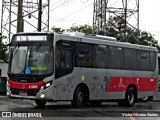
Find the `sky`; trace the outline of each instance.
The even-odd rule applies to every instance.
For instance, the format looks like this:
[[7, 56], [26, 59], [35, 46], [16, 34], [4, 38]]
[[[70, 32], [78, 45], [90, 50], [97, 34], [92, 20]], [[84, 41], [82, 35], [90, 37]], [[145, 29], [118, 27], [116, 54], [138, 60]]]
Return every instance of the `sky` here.
[[[66, 29], [72, 26], [73, 25], [79, 25], [88, 24], [92, 26], [93, 22], [93, 1], [95, 0], [50, 0], [50, 28], [53, 26], [60, 27]], [[160, 43], [160, 13], [159, 15], [160, 9], [160, 0], [139, 0], [140, 7], [139, 11], [140, 9], [139, 15], [140, 13], [139, 23], [140, 29], [149, 32], [153, 35], [155, 39], [159, 40], [159, 45]], [[121, 0], [108, 0], [109, 2], [108, 4], [118, 7], [121, 7], [119, 2], [123, 1]], [[129, 5], [128, 6], [133, 9], [134, 5], [132, 2], [134, 2], [138, 0], [127, 0], [129, 1]], [[46, 19], [47, 17], [47, 15], [43, 15], [42, 19]], [[135, 21], [131, 19], [132, 23], [134, 24]], [[27, 28], [28, 32], [29, 31], [31, 30]], [[2, 2], [1, 4], [0, 2], [0, 8], [1, 6]], [[32, 17], [30, 21], [32, 22]], [[23, 0], [26, 1], [28, 1], [27, 0]], [[47, 0], [42, 0], [45, 1]], [[1, 16], [1, 12], [0, 14]]]

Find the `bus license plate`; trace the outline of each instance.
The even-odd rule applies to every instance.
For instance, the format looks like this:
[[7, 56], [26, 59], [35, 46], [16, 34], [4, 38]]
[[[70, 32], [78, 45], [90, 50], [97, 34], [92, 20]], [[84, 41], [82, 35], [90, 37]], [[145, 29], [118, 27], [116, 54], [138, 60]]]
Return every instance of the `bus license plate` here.
[[19, 92], [19, 95], [22, 96], [27, 96], [27, 93], [25, 92]]

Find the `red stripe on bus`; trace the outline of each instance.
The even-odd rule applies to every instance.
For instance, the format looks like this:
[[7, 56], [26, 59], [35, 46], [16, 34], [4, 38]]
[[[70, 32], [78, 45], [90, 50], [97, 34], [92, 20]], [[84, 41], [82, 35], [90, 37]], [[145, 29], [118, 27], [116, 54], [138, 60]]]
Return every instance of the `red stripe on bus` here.
[[44, 84], [46, 83], [43, 81], [42, 81], [35, 83], [24, 83], [14, 82], [10, 80], [8, 80], [9, 85], [10, 83], [10, 88], [18, 89], [27, 90], [39, 90], [40, 87]]
[[125, 77], [112, 77], [112, 78], [111, 82], [106, 83], [108, 84], [108, 86], [107, 91], [110, 92], [125, 92], [128, 86], [132, 84], [136, 86], [138, 92], [149, 91], [147, 92], [152, 91], [156, 91], [157, 89], [157, 78], [141, 78]]

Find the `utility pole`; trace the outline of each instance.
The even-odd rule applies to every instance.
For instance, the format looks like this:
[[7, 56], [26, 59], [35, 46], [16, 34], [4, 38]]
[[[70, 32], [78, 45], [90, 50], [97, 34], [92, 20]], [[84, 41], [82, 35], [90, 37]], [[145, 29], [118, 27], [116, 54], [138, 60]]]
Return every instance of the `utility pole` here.
[[36, 30], [40, 32], [41, 30], [41, 23], [42, 19], [41, 21], [42, 17], [42, 0], [39, 0], [38, 11], [38, 30]]
[[[7, 36], [7, 40], [6, 38], [5, 41], [10, 43], [10, 38], [11, 40], [12, 35], [18, 32], [26, 32], [39, 31], [43, 30], [45, 31], [49, 30], [49, 13], [50, 0], [2, 0], [2, 4], [1, 17], [1, 33], [5, 36]], [[48, 16], [42, 19], [41, 16], [44, 16], [42, 15]], [[38, 24], [38, 20], [39, 18], [39, 22]], [[39, 25], [39, 29], [38, 27]]]
[[125, 0], [124, 15], [124, 24], [125, 22], [124, 28], [125, 32], [124, 30], [124, 37], [126, 37], [127, 28], [126, 30], [127, 26], [127, 2], [129, 1]]
[[23, 32], [23, 25], [24, 27], [23, 20], [23, 16], [22, 12], [23, 6], [23, 0], [18, 0], [18, 9], [17, 22], [17, 34], [19, 32]]
[[[109, 28], [113, 27], [117, 27], [113, 22], [112, 24], [110, 20], [109, 22], [109, 18], [113, 18], [115, 17], [122, 21], [123, 21], [123, 23], [124, 27], [122, 31], [120, 31], [120, 34], [124, 36], [125, 41], [127, 42], [130, 36], [134, 36], [135, 37], [132, 31], [128, 31], [127, 28], [128, 27], [129, 27], [137, 31], [139, 30], [139, 0], [116, 0], [115, 4], [113, 1], [114, 0], [94, 0], [93, 20], [93, 29], [92, 33], [95, 34], [104, 33], [104, 35], [106, 35], [109, 29]], [[134, 23], [131, 21], [135, 21]], [[115, 28], [118, 29], [120, 28]], [[127, 34], [128, 33], [130, 34]]]

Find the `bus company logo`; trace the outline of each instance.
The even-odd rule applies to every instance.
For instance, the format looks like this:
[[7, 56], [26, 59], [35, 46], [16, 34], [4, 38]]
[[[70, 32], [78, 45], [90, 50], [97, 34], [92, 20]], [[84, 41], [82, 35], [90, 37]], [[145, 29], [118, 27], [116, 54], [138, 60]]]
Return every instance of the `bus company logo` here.
[[2, 112], [2, 117], [12, 117], [11, 114], [11, 112]]
[[121, 77], [119, 84], [118, 83], [118, 87], [125, 87], [123, 84], [122, 79]]

